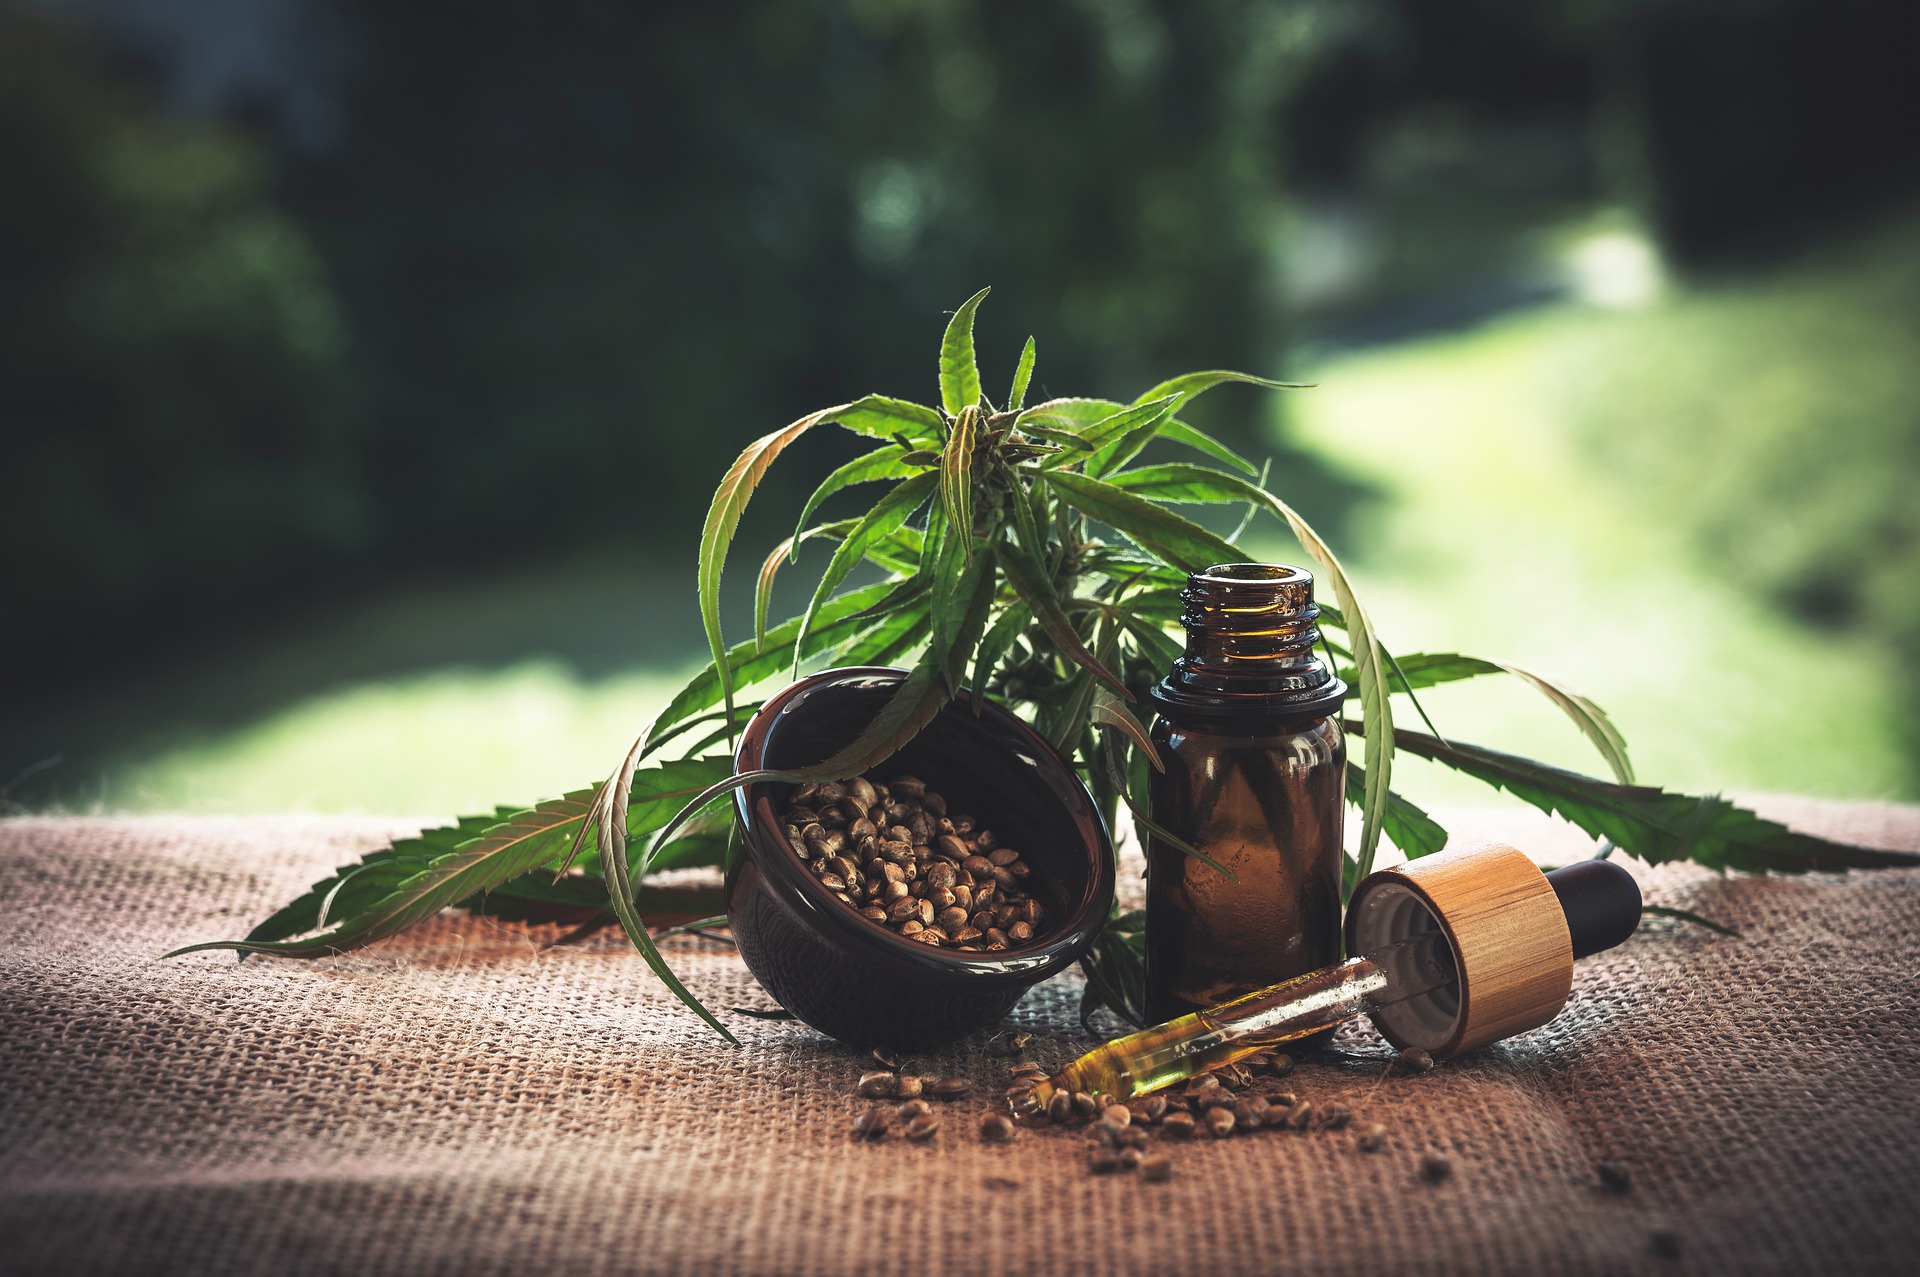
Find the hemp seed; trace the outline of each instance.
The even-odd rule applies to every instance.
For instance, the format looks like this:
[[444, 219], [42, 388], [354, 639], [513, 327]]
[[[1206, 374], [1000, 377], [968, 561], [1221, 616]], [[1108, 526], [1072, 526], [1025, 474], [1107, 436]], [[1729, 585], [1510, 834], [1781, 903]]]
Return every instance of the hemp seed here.
[[893, 1073], [881, 1071], [872, 1071], [862, 1074], [856, 1085], [856, 1092], [866, 1098], [893, 1098], [897, 1093], [898, 1078]]

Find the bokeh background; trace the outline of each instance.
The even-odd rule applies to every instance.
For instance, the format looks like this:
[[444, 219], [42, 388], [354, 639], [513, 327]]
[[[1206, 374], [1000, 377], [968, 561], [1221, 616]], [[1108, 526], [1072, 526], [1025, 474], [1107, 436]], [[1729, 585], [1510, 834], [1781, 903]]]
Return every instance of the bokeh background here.
[[[1400, 651], [1461, 649], [1535, 666], [1592, 694], [1621, 721], [1644, 779], [1685, 788], [1920, 796], [1920, 8], [1874, 0], [1169, 0], [424, 3], [420, 0], [12, 0], [0, 9], [0, 801], [13, 810], [373, 811], [441, 816], [591, 784], [704, 652], [693, 595], [694, 543], [711, 486], [744, 442], [809, 410], [872, 390], [931, 400], [942, 312], [991, 283], [979, 330], [987, 383], [999, 386], [1031, 333], [1045, 391], [1128, 397], [1174, 371], [1226, 366], [1319, 383], [1283, 396], [1225, 388], [1193, 409], [1196, 420], [1273, 465], [1272, 485], [1320, 523], [1364, 581], [1388, 643]], [[1447, 734], [1588, 766], [1571, 728], [1519, 687], [1437, 690], [1426, 703]], [[751, 564], [853, 442], [819, 435], [782, 459], [747, 522], [728, 607], [742, 633]], [[1455, 792], [1406, 764], [1416, 799]], [[1298, 557], [1268, 528], [1255, 553]]]

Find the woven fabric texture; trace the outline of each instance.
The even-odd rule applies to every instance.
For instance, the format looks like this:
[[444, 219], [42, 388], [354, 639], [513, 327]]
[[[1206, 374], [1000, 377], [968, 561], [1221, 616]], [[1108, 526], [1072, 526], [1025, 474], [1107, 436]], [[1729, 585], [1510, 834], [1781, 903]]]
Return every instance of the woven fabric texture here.
[[[157, 955], [182, 942], [236, 935], [319, 876], [408, 827], [363, 819], [27, 819], [0, 822], [0, 1269], [12, 1273], [834, 1273], [1315, 1272], [1515, 1273], [1913, 1271], [1920, 1233], [1920, 872], [1795, 879], [1719, 878], [1687, 866], [1640, 873], [1649, 902], [1691, 908], [1742, 930], [1737, 941], [1672, 922], [1649, 922], [1619, 950], [1580, 963], [1571, 1004], [1552, 1025], [1413, 1078], [1387, 1075], [1388, 1047], [1362, 1026], [1270, 1089], [1346, 1106], [1390, 1132], [1384, 1150], [1360, 1153], [1350, 1130], [1171, 1143], [1172, 1180], [1086, 1173], [1084, 1133], [1023, 1130], [1010, 1145], [983, 1144], [976, 1129], [1009, 1064], [978, 1039], [911, 1061], [914, 1072], [971, 1077], [976, 1096], [947, 1106], [931, 1143], [857, 1144], [849, 1135], [864, 1058], [797, 1025], [732, 1016], [743, 1046], [721, 1044], [659, 986], [616, 931], [554, 949], [558, 930], [446, 914], [371, 950], [316, 962]], [[1761, 808], [1810, 830], [1873, 846], [1920, 849], [1920, 808], [1774, 800]], [[1051, 1067], [1083, 1050], [1075, 975], [1032, 992], [1007, 1022], [1037, 1035], [1028, 1056]], [[1459, 841], [1501, 837], [1552, 863], [1585, 854], [1568, 827], [1522, 811], [1443, 812]], [[690, 987], [714, 1007], [770, 1005], [728, 948], [682, 937], [665, 950]], [[1426, 1183], [1418, 1162], [1430, 1150], [1451, 1158], [1451, 1178]], [[1627, 1192], [1601, 1187], [1598, 1163], [1625, 1169]]]

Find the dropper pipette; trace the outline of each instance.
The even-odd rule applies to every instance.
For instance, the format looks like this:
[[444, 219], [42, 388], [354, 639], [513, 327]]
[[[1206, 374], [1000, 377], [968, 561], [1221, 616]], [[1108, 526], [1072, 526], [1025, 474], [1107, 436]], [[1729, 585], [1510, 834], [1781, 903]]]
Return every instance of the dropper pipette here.
[[[1356, 890], [1348, 924], [1349, 942], [1376, 940], [1362, 955], [1107, 1043], [1011, 1100], [1017, 1115], [1041, 1112], [1057, 1091], [1084, 1092], [1111, 1104], [1141, 1095], [1368, 1013], [1395, 1045], [1425, 1045], [1441, 1058], [1544, 1022], [1559, 1010], [1570, 989], [1572, 959], [1612, 947], [1631, 934], [1640, 916], [1640, 895], [1631, 875], [1607, 861], [1588, 861], [1544, 874], [1513, 848], [1493, 844], [1373, 875]], [[1497, 1004], [1475, 1010], [1475, 998]]]

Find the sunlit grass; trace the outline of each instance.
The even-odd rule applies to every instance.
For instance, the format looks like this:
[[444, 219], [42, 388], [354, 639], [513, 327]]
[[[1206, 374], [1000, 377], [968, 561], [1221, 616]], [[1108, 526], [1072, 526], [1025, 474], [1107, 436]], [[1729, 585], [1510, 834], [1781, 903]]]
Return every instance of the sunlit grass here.
[[602, 780], [635, 735], [688, 675], [645, 671], [589, 683], [557, 664], [535, 661], [498, 671], [448, 671], [361, 685], [307, 701], [245, 728], [197, 743], [182, 744], [106, 778], [106, 803], [114, 808], [223, 812], [402, 813], [436, 818], [552, 796]]
[[[1596, 698], [1625, 730], [1641, 780], [1697, 790], [1760, 789], [1838, 796], [1907, 796], [1914, 791], [1894, 733], [1890, 656], [1867, 645], [1795, 625], [1698, 564], [1674, 526], [1592, 471], [1560, 409], [1568, 350], [1595, 325], [1632, 326], [1637, 316], [1570, 310], [1517, 316], [1472, 334], [1329, 361], [1311, 371], [1320, 387], [1291, 398], [1296, 438], [1344, 469], [1379, 484], [1387, 499], [1361, 526], [1353, 559], [1387, 643], [1404, 651], [1460, 650], [1528, 665]], [[1556, 710], [1518, 685], [1483, 684], [1423, 693], [1422, 702], [1443, 732], [1598, 772], [1602, 765]], [[1451, 797], [1489, 792], [1467, 781], [1421, 773], [1415, 791]]]
[[[1896, 741], [1891, 658], [1884, 650], [1794, 623], [1696, 560], [1673, 516], [1596, 472], [1568, 415], [1569, 386], [1607, 385], [1595, 353], [1655, 338], [1646, 317], [1688, 302], [1679, 294], [1644, 312], [1610, 313], [1569, 308], [1520, 314], [1472, 333], [1323, 361], [1309, 372], [1321, 388], [1288, 395], [1292, 438], [1383, 492], [1341, 547], [1396, 651], [1466, 651], [1531, 666], [1597, 698], [1625, 730], [1641, 780], [1695, 790], [1772, 790], [1847, 797], [1914, 796], [1917, 787]], [[608, 679], [586, 679], [558, 661], [534, 658], [502, 668], [455, 669], [346, 685], [236, 729], [122, 762], [100, 781], [98, 805], [119, 809], [408, 813], [432, 818], [544, 797], [598, 781], [685, 675], [700, 641], [688, 582], [681, 609], [655, 608], [650, 631], [631, 640], [637, 669]], [[1507, 679], [1428, 691], [1421, 699], [1444, 733], [1597, 772], [1601, 763], [1548, 703]], [[1491, 801], [1491, 791], [1406, 758], [1401, 775], [1415, 799]], [[1299, 554], [1271, 531], [1249, 543], [1255, 552], [1288, 559]], [[640, 663], [682, 627], [686, 638], [654, 669]], [[542, 603], [542, 615], [575, 615], [578, 609], [559, 596]], [[365, 625], [418, 628], [419, 616], [400, 614]], [[1639, 391], [1624, 383], [1608, 388], [1626, 403]], [[349, 628], [335, 642], [377, 639]], [[1667, 361], [1685, 378], [1688, 360]], [[1296, 496], [1278, 473], [1275, 490]]]

